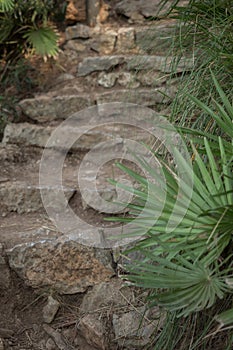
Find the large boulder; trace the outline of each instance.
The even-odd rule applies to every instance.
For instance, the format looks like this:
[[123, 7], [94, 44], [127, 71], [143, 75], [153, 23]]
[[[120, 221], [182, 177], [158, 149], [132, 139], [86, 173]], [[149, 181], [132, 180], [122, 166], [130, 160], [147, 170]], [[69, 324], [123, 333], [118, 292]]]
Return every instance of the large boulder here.
[[108, 281], [114, 275], [114, 271], [112, 267], [112, 257], [110, 251], [85, 246], [71, 240], [63, 241], [59, 240], [52, 240], [33, 242], [29, 244], [23, 244], [17, 245], [7, 251], [10, 267], [30, 286], [34, 288], [49, 288], [63, 294], [71, 294], [85, 292], [87, 288], [103, 281]]

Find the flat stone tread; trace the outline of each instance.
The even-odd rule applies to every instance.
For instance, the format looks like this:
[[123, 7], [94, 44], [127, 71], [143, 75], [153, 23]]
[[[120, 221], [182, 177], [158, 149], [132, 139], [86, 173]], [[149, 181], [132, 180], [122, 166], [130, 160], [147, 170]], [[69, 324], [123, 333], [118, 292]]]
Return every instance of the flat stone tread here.
[[46, 214], [31, 213], [25, 214], [10, 213], [6, 217], [2, 217], [0, 223], [0, 241], [4, 246], [6, 248], [11, 248], [15, 246], [15, 245], [28, 243], [29, 244], [37, 241], [54, 239], [61, 236], [56, 227], [52, 223], [49, 219]]
[[[4, 162], [0, 169], [0, 187], [4, 186], [8, 183], [14, 184], [12, 183], [18, 184], [19, 187], [26, 187], [30, 186], [37, 187], [39, 186], [39, 171], [42, 153], [42, 152], [34, 156], [34, 158], [29, 158], [24, 161], [20, 162]], [[72, 165], [70, 159], [66, 160], [63, 169], [63, 185], [68, 187], [77, 188], [77, 167], [79, 164], [79, 159], [77, 158]]]

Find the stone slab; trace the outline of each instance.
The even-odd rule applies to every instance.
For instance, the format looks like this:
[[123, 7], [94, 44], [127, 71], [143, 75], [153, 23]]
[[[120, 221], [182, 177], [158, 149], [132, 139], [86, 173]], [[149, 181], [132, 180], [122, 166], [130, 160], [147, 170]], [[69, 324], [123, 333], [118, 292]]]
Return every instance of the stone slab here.
[[[115, 55], [113, 56], [88, 57], [83, 60], [78, 66], [78, 76], [85, 76], [94, 72], [99, 71], [107, 71], [114, 68], [119, 65], [124, 65], [128, 71], [155, 70], [167, 73], [174, 71], [171, 65], [173, 61], [173, 57], [168, 57], [157, 55], [129, 55], [125, 56], [119, 55]], [[183, 57], [179, 62], [176, 68], [176, 72], [181, 72], [186, 70], [190, 70], [193, 66], [193, 60]]]
[[71, 115], [89, 106], [90, 106], [91, 102], [89, 96], [84, 94], [80, 94], [75, 95], [55, 96], [44, 95], [29, 99], [25, 99], [20, 102], [20, 106], [25, 115], [29, 116], [33, 120], [41, 122], [46, 122], [51, 121], [56, 119], [61, 120], [68, 118]]

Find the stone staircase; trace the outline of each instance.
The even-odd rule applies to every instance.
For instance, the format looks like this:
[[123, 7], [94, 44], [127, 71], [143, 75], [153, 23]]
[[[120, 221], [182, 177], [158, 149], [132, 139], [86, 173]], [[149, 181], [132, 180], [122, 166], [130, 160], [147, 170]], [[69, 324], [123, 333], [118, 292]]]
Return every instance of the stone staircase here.
[[[134, 103], [153, 109], [157, 115], [168, 108], [170, 100], [174, 97], [179, 80], [179, 74], [190, 69], [193, 64], [192, 60], [184, 58], [180, 61], [175, 76], [171, 75], [171, 39], [174, 29], [174, 21], [160, 20], [147, 23], [143, 14], [128, 13], [126, 4], [119, 6], [117, 11], [124, 11], [123, 15], [129, 18], [132, 23], [124, 21], [124, 25], [117, 22], [100, 24], [93, 28], [79, 23], [66, 29], [66, 38], [61, 55], [67, 59], [67, 66], [72, 68], [58, 77], [51, 85], [50, 91], [20, 102], [21, 111], [27, 118], [27, 122], [7, 124], [0, 148], [0, 211], [1, 215], [0, 236], [2, 260], [6, 259], [8, 266], [20, 276], [26, 284], [38, 290], [45, 289], [62, 294], [84, 293], [91, 287], [106, 283], [110, 285], [117, 275], [119, 256], [116, 251], [83, 245], [73, 236], [62, 233], [49, 218], [44, 208], [40, 192], [49, 193], [52, 202], [57, 193], [56, 183], [49, 187], [42, 187], [39, 180], [39, 169], [44, 147], [57, 126], [73, 114], [92, 106], [101, 107], [102, 104], [111, 102]], [[104, 119], [97, 116], [95, 122], [101, 124], [99, 128], [88, 130], [75, 144], [67, 155], [63, 168], [63, 191], [68, 203], [72, 206], [75, 197], [74, 210], [86, 220], [91, 216], [93, 226], [91, 234], [95, 236], [101, 230], [106, 229], [101, 219], [106, 215], [88, 207], [82, 199], [77, 178], [78, 167], [89, 150], [99, 143], [111, 138], [114, 131], [120, 137], [123, 131], [132, 139], [146, 141], [148, 136], [142, 132], [120, 126], [117, 130], [112, 127], [102, 125]], [[98, 178], [102, 198], [114, 198], [114, 188], [106, 183], [107, 178], [112, 177], [113, 165], [111, 164], [102, 169]], [[116, 327], [111, 339], [119, 338], [118, 346], [121, 342], [121, 349], [138, 349], [145, 345], [145, 335], [142, 341], [132, 345], [135, 334], [124, 343], [119, 332], [119, 314], [115, 319]], [[117, 341], [110, 344], [92, 341], [92, 337], [83, 331], [93, 349], [115, 349]], [[5, 279], [6, 272], [3, 268], [0, 273], [3, 288], [9, 288], [10, 279]], [[87, 236], [91, 230], [84, 225], [77, 228], [77, 235]], [[100, 149], [96, 156], [100, 158], [106, 150]], [[82, 125], [82, 112], [79, 116]], [[86, 320], [85, 329], [90, 320]], [[142, 115], [141, 124], [145, 123]], [[114, 122], [119, 122], [116, 116]]]

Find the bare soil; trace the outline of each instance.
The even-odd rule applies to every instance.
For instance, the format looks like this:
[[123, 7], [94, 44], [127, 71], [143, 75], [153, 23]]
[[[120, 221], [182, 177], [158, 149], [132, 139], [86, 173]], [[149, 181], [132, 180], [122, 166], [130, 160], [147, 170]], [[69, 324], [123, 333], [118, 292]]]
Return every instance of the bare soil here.
[[[42, 312], [43, 307], [46, 303], [48, 291], [36, 291], [26, 285], [18, 278], [14, 272], [11, 272], [11, 287], [7, 290], [0, 290], [0, 337], [3, 341], [4, 346], [4, 350], [53, 350], [60, 349], [56, 344], [56, 336], [54, 340], [45, 329]], [[60, 334], [65, 345], [64, 350], [70, 350], [74, 349], [81, 350], [94, 350], [94, 347], [88, 345], [85, 341], [78, 333], [77, 326], [79, 321], [78, 314], [78, 310], [83, 297], [80, 293], [74, 295], [62, 296], [56, 295], [56, 299], [60, 302], [60, 308], [53, 322], [50, 326], [57, 334]]]

